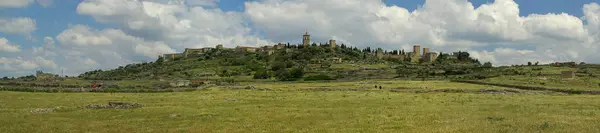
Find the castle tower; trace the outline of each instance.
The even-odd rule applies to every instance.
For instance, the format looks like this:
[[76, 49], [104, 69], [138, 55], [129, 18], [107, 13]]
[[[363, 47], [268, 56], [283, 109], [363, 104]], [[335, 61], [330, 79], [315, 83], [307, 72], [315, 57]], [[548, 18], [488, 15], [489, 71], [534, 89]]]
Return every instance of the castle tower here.
[[336, 47], [336, 40], [330, 39], [332, 40], [329, 40], [330, 47], [332, 48], [332, 49]]
[[413, 48], [413, 55], [412, 53], [413, 57], [420, 57], [420, 45], [414, 45]]
[[220, 50], [223, 49], [223, 45], [222, 44], [218, 44], [216, 47], [216, 49]]
[[376, 52], [376, 57], [381, 58], [383, 57], [383, 49], [382, 48], [378, 48]]
[[421, 55], [426, 56], [429, 52], [429, 48], [423, 48], [423, 54]]
[[304, 47], [308, 47], [310, 44], [309, 45], [310, 41], [310, 34], [309, 36], [308, 32], [304, 32], [306, 33], [303, 35], [303, 45]]

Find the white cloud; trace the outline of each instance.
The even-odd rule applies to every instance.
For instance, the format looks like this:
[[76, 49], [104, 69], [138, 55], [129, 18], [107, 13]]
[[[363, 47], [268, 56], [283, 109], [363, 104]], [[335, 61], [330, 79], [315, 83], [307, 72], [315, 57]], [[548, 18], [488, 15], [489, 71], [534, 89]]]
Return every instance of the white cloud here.
[[[106, 68], [115, 67], [119, 65], [123, 65], [136, 59], [154, 59], [162, 54], [176, 52], [168, 45], [159, 41], [147, 41], [141, 38], [131, 36], [117, 29], [113, 29], [95, 30], [83, 25], [75, 25], [64, 31], [56, 37], [61, 46], [56, 50], [61, 52], [65, 56], [70, 56], [81, 57], [83, 61], [90, 62], [88, 58], [89, 58], [95, 62], [99, 62], [104, 65], [102, 68]], [[49, 38], [47, 42], [51, 42]], [[90, 63], [94, 65], [98, 63]]]
[[15, 44], [10, 44], [9, 41], [5, 38], [0, 37], [0, 51], [5, 52], [18, 52], [22, 51], [20, 50], [20, 46]]
[[172, 53], [176, 51], [168, 45], [159, 41], [147, 41], [141, 38], [131, 36], [117, 29], [112, 29], [96, 30], [84, 25], [73, 25], [56, 36], [56, 43], [52, 37], [45, 37], [43, 45], [22, 51], [20, 57], [4, 58], [11, 61], [11, 65], [6, 65], [2, 70], [10, 74], [19, 74], [31, 72], [30, 70], [39, 69], [49, 72], [57, 73], [64, 69], [65, 74], [70, 75], [77, 75], [84, 72], [95, 69], [111, 69], [120, 66], [143, 60], [154, 60], [160, 55], [166, 53]]
[[[600, 50], [600, 6], [595, 3], [583, 5], [583, 19], [565, 13], [533, 14], [522, 16], [518, 4], [511, 0], [499, 0], [476, 7], [466, 0], [426, 0], [424, 5], [412, 11], [396, 6], [388, 6], [380, 0], [269, 0], [247, 1], [243, 12], [223, 11], [215, 7], [218, 1], [202, 0], [85, 0], [78, 5], [77, 13], [91, 16], [98, 22], [117, 27], [113, 29], [96, 29], [81, 25], [72, 26], [65, 30], [54, 38], [48, 37], [44, 38], [44, 45], [21, 51], [35, 54], [23, 57], [32, 61], [37, 56], [50, 57], [62, 67], [56, 67], [71, 73], [78, 73], [101, 68], [111, 68], [142, 60], [154, 60], [158, 54], [180, 51], [187, 47], [203, 47], [223, 44], [227, 47], [238, 45], [266, 45], [275, 42], [286, 42], [299, 43], [303, 33], [307, 30], [311, 33], [313, 42], [323, 42], [335, 38], [338, 42], [361, 47], [382, 47], [388, 49], [396, 49], [403, 48], [408, 51], [415, 44], [421, 44], [421, 47], [429, 47], [433, 51], [451, 52], [459, 50], [467, 51], [482, 61], [491, 61], [496, 65], [523, 64], [529, 61], [533, 62], [572, 61], [600, 62], [600, 58], [595, 56]], [[28, 34], [35, 31], [35, 21], [25, 18], [0, 21], [0, 31], [13, 34]], [[34, 65], [24, 64], [21, 68], [33, 68]], [[264, 33], [264, 38], [254, 32]]]
[[146, 0], [149, 1], [164, 4], [174, 4], [179, 5], [196, 6], [206, 6], [211, 7], [216, 5], [220, 0]]
[[57, 36], [58, 42], [59, 40], [62, 44], [69, 45], [86, 46], [103, 45], [109, 45], [113, 43], [111, 39], [110, 39], [106, 36], [100, 35], [101, 33], [99, 31], [91, 29], [89, 27], [81, 25], [77, 25], [72, 27], [71, 28], [64, 31], [60, 34]]
[[36, 21], [30, 18], [22, 17], [20, 18], [16, 18], [8, 19], [0, 18], [0, 32], [6, 33], [9, 34], [24, 34], [26, 35], [36, 30]]
[[52, 5], [53, 4], [53, 0], [37, 0], [38, 3], [43, 7], [48, 7]]
[[[494, 2], [476, 7], [466, 0], [426, 0], [423, 6], [413, 11], [395, 6], [388, 6], [379, 0], [343, 2], [339, 0], [261, 0], [263, 1], [246, 2], [246, 13], [257, 29], [265, 32], [267, 37], [274, 40], [297, 40], [304, 30], [310, 30], [315, 42], [324, 42], [328, 39], [336, 37], [344, 43], [362, 47], [375, 46], [391, 49], [395, 49], [419, 43], [423, 47], [429, 47], [433, 50], [449, 52], [459, 50], [473, 51], [477, 55], [482, 57], [482, 61], [492, 61], [499, 64], [506, 64], [524, 62], [531, 60], [550, 61], [600, 61], [592, 56], [599, 51], [598, 33], [600, 8], [596, 3], [584, 5], [584, 11], [588, 24], [584, 25], [583, 20], [568, 14], [532, 14], [525, 16], [519, 16], [520, 10], [517, 3], [512, 0], [498, 0]], [[494, 45], [505, 48], [496, 49], [491, 52], [477, 49]], [[516, 49], [510, 47], [528, 47], [531, 49]], [[518, 52], [530, 51], [522, 54]]]
[[[271, 42], [264, 40], [257, 36], [251, 34], [251, 30], [248, 25], [244, 20], [244, 14], [237, 12], [224, 12], [219, 9], [212, 9], [194, 6], [187, 6], [173, 2], [132, 1], [128, 0], [88, 0], [81, 3], [77, 8], [78, 13], [94, 17], [97, 21], [110, 24], [116, 24], [122, 27], [123, 31], [128, 34], [148, 40], [158, 41], [162, 41], [177, 49], [182, 50], [186, 47], [196, 47], [215, 46], [218, 44], [223, 44], [228, 47], [232, 47], [236, 44], [255, 45], [262, 45], [271, 44]], [[202, 1], [193, 1], [187, 0], [188, 4]]]
[[57, 67], [57, 64], [53, 62], [55, 61], [48, 59], [43, 58], [45, 57], [36, 56], [38, 57], [28, 58], [18, 57], [14, 58], [0, 57], [0, 64], [4, 64], [3, 65], [0, 69], [2, 71], [7, 71], [13, 73], [25, 73], [28, 71], [33, 71], [39, 69], [53, 69]]
[[35, 0], [0, 0], [0, 8], [22, 8], [27, 6], [35, 2]]

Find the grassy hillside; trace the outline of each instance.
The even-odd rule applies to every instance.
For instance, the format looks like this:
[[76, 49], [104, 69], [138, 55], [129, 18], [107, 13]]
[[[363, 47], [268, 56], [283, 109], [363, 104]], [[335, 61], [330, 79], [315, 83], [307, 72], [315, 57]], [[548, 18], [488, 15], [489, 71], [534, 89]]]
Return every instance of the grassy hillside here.
[[[285, 49], [276, 50], [273, 54], [267, 55], [263, 53], [247, 52], [239, 52], [229, 49], [220, 50], [216, 49], [200, 55], [197, 55], [186, 58], [177, 58], [172, 61], [165, 61], [161, 58], [154, 62], [127, 65], [114, 69], [105, 71], [101, 70], [90, 71], [80, 75], [79, 77], [84, 79], [105, 80], [142, 79], [202, 79], [238, 77], [241, 76], [251, 76], [255, 79], [275, 79], [288, 81], [306, 79], [315, 79], [315, 76], [331, 79], [355, 79], [392, 78], [397, 77], [396, 67], [400, 65], [432, 65], [471, 64], [477, 66], [481, 65], [478, 61], [469, 57], [468, 53], [462, 52], [458, 59], [450, 59], [450, 55], [440, 56], [436, 62], [430, 63], [412, 63], [408, 62], [408, 58], [404, 60], [400, 60], [391, 58], [376, 58], [370, 48], [361, 50], [344, 46], [333, 49], [326, 45], [320, 46], [313, 46], [306, 48], [301, 48], [289, 46]], [[344, 62], [337, 62], [329, 59], [334, 58], [341, 58]]]

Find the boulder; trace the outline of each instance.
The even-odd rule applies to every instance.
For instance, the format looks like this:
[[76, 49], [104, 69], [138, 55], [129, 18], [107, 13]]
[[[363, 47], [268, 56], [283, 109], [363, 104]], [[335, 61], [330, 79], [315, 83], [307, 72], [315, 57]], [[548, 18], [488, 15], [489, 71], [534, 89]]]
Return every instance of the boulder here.
[[123, 102], [111, 101], [113, 102], [108, 102], [108, 105], [92, 104], [86, 106], [86, 108], [97, 109], [127, 109], [138, 108], [142, 107], [142, 105], [137, 103], [131, 103]]

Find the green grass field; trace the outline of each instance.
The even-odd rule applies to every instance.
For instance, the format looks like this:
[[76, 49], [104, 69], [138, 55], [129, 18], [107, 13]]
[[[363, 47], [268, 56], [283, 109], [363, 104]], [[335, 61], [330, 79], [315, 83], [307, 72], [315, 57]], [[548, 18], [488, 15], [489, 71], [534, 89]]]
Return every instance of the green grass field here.
[[548, 87], [560, 89], [571, 90], [571, 89], [576, 90], [600, 90], [600, 78], [583, 77], [579, 77], [572, 79], [564, 79], [559, 76], [538, 76], [534, 77], [524, 76], [502, 76], [500, 77], [492, 78], [483, 80], [483, 81], [495, 83], [499, 83], [519, 85], [535, 86]]
[[[517, 85], [534, 86], [553, 88], [559, 89], [570, 90], [600, 90], [600, 78], [596, 77], [588, 76], [591, 75], [596, 75], [600, 74], [596, 69], [588, 69], [584, 67], [580, 68], [561, 67], [543, 66], [528, 66], [524, 67], [517, 67], [505, 68], [508, 69], [515, 69], [527, 73], [523, 75], [511, 76], [504, 75], [497, 77], [485, 79], [480, 81], [493, 83], [497, 83]], [[577, 77], [572, 79], [565, 79], [560, 76], [561, 71], [571, 71], [575, 72], [583, 70], [587, 72], [587, 74], [576, 73]]]
[[[254, 82], [242, 83], [238, 86], [252, 86], [273, 89], [269, 91], [249, 90], [233, 90], [226, 87], [214, 87], [207, 90], [190, 92], [160, 93], [44, 93], [0, 92], [0, 131], [15, 132], [201, 132], [375, 132], [552, 132], [600, 132], [600, 96], [592, 95], [569, 95], [553, 93], [544, 94], [538, 93], [492, 94], [458, 93], [434, 93], [390, 92], [389, 89], [401, 87], [417, 87], [423, 89], [443, 89], [448, 88], [474, 90], [483, 88], [500, 90], [505, 88], [477, 85], [452, 83], [444, 81], [399, 81], [372, 80], [357, 82], [316, 82], [294, 83], [268, 82], [258, 83]], [[141, 103], [145, 107], [134, 109], [93, 109], [79, 108], [91, 104], [105, 104], [109, 101], [121, 101]], [[305, 89], [324, 88], [370, 88], [371, 91], [304, 91]], [[54, 110], [46, 113], [32, 113], [31, 111], [42, 108]], [[383, 89], [375, 89], [373, 85], [382, 85]]]

